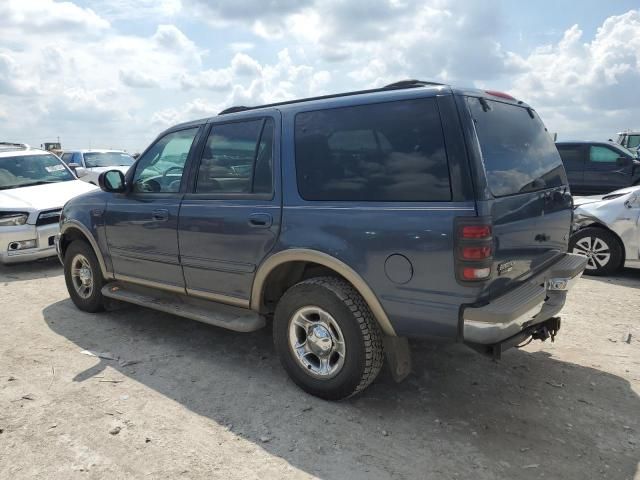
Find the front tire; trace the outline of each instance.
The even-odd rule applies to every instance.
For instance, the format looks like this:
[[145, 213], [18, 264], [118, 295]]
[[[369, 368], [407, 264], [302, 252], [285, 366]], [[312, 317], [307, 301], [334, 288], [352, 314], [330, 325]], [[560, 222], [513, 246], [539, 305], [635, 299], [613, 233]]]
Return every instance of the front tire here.
[[573, 253], [582, 255], [588, 257], [588, 262], [584, 273], [588, 275], [601, 276], [609, 275], [614, 273], [622, 267], [624, 256], [623, 248], [617, 237], [611, 232], [603, 228], [593, 227], [587, 227], [578, 231], [570, 238], [569, 251]]
[[99, 263], [93, 250], [87, 242], [80, 240], [75, 240], [68, 247], [65, 253], [64, 260], [64, 268], [65, 282], [71, 299], [77, 308], [86, 312], [95, 313], [104, 309], [104, 298], [102, 295], [101, 290], [105, 282], [100, 269]]
[[364, 300], [354, 288], [343, 279], [331, 277], [319, 277], [303, 281], [290, 288], [282, 297], [277, 306], [274, 318], [274, 343], [282, 365], [294, 382], [308, 393], [329, 400], [339, 400], [355, 395], [363, 390], [377, 377], [383, 362], [382, 332]]

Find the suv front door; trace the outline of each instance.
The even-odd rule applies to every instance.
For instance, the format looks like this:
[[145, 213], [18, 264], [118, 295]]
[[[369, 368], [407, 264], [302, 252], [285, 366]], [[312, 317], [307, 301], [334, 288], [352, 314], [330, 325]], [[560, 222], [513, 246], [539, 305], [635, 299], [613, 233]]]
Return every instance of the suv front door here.
[[231, 122], [217, 121], [211, 125], [197, 168], [193, 168], [190, 193], [186, 194], [181, 205], [178, 232], [182, 266], [188, 294], [240, 306], [248, 306], [253, 279], [257, 267], [275, 244], [280, 229], [281, 205], [279, 166], [280, 113], [276, 112], [272, 115]]
[[610, 146], [601, 144], [596, 144], [589, 147], [589, 157], [585, 167], [584, 180], [585, 186], [589, 193], [596, 194], [605, 194], [618, 189], [630, 186], [633, 163], [630, 157], [626, 165], [620, 165], [617, 160], [621, 157], [627, 157], [622, 152]]
[[105, 217], [107, 242], [116, 278], [177, 291], [184, 292], [184, 281], [180, 264], [177, 234], [178, 214], [183, 193], [183, 173], [200, 127], [195, 126], [166, 134], [155, 142], [141, 157], [135, 165], [135, 172], [127, 177], [131, 179], [127, 193], [113, 194], [107, 202]]

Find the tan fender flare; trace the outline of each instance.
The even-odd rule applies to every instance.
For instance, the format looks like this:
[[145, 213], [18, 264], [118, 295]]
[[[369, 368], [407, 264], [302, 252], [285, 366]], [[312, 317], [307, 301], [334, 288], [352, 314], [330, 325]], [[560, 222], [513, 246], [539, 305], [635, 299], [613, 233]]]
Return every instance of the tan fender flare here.
[[390, 336], [397, 336], [384, 309], [371, 289], [358, 273], [343, 262], [325, 253], [308, 249], [291, 249], [276, 253], [267, 258], [260, 266], [254, 279], [251, 297], [251, 310], [260, 311], [266, 280], [271, 272], [277, 267], [286, 263], [299, 261], [316, 263], [331, 269], [349, 281], [365, 300], [384, 334]]
[[61, 227], [60, 234], [62, 238], [65, 234], [65, 233], [71, 230], [77, 230], [87, 241], [91, 246], [98, 260], [103, 277], [109, 279], [113, 278], [113, 275], [107, 271], [105, 261], [94, 237], [86, 226], [76, 220], [66, 220]]

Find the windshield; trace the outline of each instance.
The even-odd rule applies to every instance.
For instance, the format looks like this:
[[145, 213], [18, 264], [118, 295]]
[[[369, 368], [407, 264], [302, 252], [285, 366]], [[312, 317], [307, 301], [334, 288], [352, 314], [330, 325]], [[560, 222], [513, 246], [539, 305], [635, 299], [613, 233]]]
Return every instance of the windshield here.
[[621, 145], [615, 145], [615, 147], [621, 150], [626, 154], [634, 158], [637, 158], [639, 154], [639, 152], [638, 151], [634, 151]]
[[566, 174], [558, 151], [550, 135], [537, 115], [532, 109], [491, 100], [469, 97], [468, 102], [475, 126], [487, 175], [487, 180], [493, 195], [497, 197], [552, 188], [568, 184]]
[[83, 154], [85, 162], [87, 168], [119, 166], [129, 166], [133, 164], [134, 160], [130, 155], [122, 152], [88, 152]]
[[0, 157], [0, 190], [9, 189], [27, 186], [62, 182], [76, 179], [72, 174], [57, 157], [51, 154], [44, 155], [26, 155], [6, 157]]

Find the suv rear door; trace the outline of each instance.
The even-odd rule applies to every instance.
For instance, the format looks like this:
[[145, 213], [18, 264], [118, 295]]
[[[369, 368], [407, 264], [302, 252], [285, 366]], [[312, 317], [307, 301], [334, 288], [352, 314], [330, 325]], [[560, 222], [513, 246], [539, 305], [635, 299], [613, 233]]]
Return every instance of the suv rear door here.
[[274, 111], [267, 115], [263, 114], [237, 120], [227, 120], [224, 116], [216, 118], [203, 144], [200, 159], [191, 173], [190, 188], [181, 205], [178, 232], [181, 261], [188, 294], [242, 306], [248, 306], [254, 275], [257, 267], [275, 244], [280, 229], [281, 209], [281, 198], [279, 186], [279, 158], [280, 112]]
[[572, 202], [564, 167], [552, 138], [533, 109], [518, 104], [514, 101], [502, 101], [491, 98], [467, 97], [466, 102], [473, 121], [484, 167], [489, 194], [478, 202], [478, 210], [481, 216], [488, 216], [493, 225], [494, 251], [491, 279], [488, 284], [490, 296], [498, 296], [541, 269], [567, 250], [572, 217]]
[[574, 194], [581, 193], [584, 189], [584, 172], [586, 156], [588, 152], [584, 144], [576, 143], [574, 144], [566, 143], [557, 144], [557, 148], [565, 168], [571, 191]]

